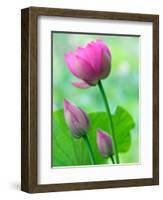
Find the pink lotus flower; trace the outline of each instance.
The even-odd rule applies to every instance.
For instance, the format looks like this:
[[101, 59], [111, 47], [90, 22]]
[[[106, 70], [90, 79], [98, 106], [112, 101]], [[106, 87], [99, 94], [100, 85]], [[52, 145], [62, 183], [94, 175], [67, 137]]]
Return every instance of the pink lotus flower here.
[[101, 130], [98, 130], [97, 133], [97, 144], [100, 152], [103, 157], [108, 157], [113, 155], [113, 151], [112, 140], [111, 136], [106, 132]]
[[86, 88], [92, 86], [92, 85], [96, 85], [99, 80], [104, 79], [109, 75], [111, 67], [111, 54], [109, 49], [106, 45], [102, 40], [96, 40], [95, 42], [91, 42], [87, 44], [87, 46], [83, 48], [79, 48], [74, 52], [70, 52], [65, 55], [65, 60], [68, 67], [71, 73], [83, 81], [81, 82], [73, 82], [72, 84], [76, 87], [82, 88]]
[[82, 109], [78, 108], [73, 104], [69, 102], [69, 101], [65, 99], [64, 102], [64, 115], [66, 122], [72, 133], [74, 137], [78, 138], [86, 134], [89, 127], [89, 120], [87, 115]]

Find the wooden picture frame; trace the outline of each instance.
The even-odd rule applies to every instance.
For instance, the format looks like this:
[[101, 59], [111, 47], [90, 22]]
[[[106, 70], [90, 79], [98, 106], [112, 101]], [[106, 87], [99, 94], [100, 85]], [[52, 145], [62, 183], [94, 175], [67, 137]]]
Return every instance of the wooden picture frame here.
[[[137, 186], [159, 185], [159, 15], [143, 14], [138, 14], [109, 12], [76, 10], [52, 8], [29, 7], [29, 8], [22, 9], [21, 14], [21, 190], [29, 193], [46, 192], [63, 191], [72, 190], [95, 189]], [[123, 180], [80, 182], [73, 183], [51, 184], [38, 184], [37, 180], [38, 176], [37, 150], [38, 128], [37, 119], [38, 115], [37, 100], [38, 96], [37, 95], [38, 84], [37, 79], [37, 68], [38, 70], [37, 61], [37, 21], [39, 16], [55, 16], [91, 19], [112, 20], [120, 20], [138, 22], [151, 22], [153, 26], [153, 151], [153, 174], [152, 178], [132, 179]]]

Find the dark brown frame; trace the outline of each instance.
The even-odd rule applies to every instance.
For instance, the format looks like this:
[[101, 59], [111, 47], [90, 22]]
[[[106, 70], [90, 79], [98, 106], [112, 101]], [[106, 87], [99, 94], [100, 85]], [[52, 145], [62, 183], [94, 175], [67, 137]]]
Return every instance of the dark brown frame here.
[[[113, 12], [109, 12], [76, 10], [51, 8], [30, 7], [21, 10], [21, 81], [21, 161], [21, 190], [30, 193], [42, 192], [63, 191], [71, 190], [94, 189], [136, 186], [159, 185], [159, 15], [143, 14], [119, 13]], [[153, 178], [127, 180], [109, 181], [90, 182], [78, 183], [49, 184], [45, 185], [38, 185], [37, 180], [37, 20], [38, 16], [59, 16], [80, 18], [103, 19], [134, 21], [145, 22], [153, 22]]]

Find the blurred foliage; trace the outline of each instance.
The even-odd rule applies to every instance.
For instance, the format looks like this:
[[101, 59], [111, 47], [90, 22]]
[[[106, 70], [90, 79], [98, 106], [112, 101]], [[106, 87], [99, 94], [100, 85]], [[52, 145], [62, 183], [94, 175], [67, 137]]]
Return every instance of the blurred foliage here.
[[[63, 108], [63, 102], [64, 98], [68, 99], [89, 113], [105, 111], [105, 109], [98, 87], [92, 87], [88, 89], [81, 89], [73, 87], [71, 84], [72, 81], [77, 81], [77, 78], [72, 75], [69, 71], [64, 60], [64, 56], [67, 52], [76, 50], [75, 49], [80, 46], [83, 47], [89, 42], [94, 40], [99, 39], [103, 40], [111, 50], [112, 58], [112, 66], [111, 73], [107, 79], [102, 80], [107, 97], [108, 98], [112, 113], [113, 113], [118, 105], [122, 106], [124, 108], [131, 114], [133, 118], [135, 123], [135, 127], [131, 133], [131, 148], [125, 153], [120, 154], [121, 161], [127, 163], [139, 161], [139, 131], [138, 127], [139, 119], [139, 37], [132, 36], [104, 35], [81, 34], [65, 33], [54, 32], [52, 39], [52, 58], [53, 60], [52, 64], [53, 74], [53, 112]], [[53, 133], [55, 135], [55, 129]]]

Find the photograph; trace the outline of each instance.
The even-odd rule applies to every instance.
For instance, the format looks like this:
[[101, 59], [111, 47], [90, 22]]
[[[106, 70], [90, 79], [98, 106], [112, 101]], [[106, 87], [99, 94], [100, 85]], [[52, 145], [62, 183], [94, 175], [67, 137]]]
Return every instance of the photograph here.
[[146, 186], [159, 185], [159, 15], [141, 13], [119, 12], [67, 9], [40, 7], [30, 7], [21, 10], [21, 102], [21, 190], [30, 193], [65, 191], [75, 190]]
[[139, 35], [126, 35], [93, 33], [65, 32], [51, 31], [51, 70], [52, 74], [51, 87], [51, 138], [52, 142], [51, 157], [51, 167], [80, 167], [102, 165], [129, 165], [133, 164], [137, 165], [141, 163], [140, 156], [140, 149], [139, 147], [141, 136], [139, 132], [139, 104], [140, 48], [140, 39]]

